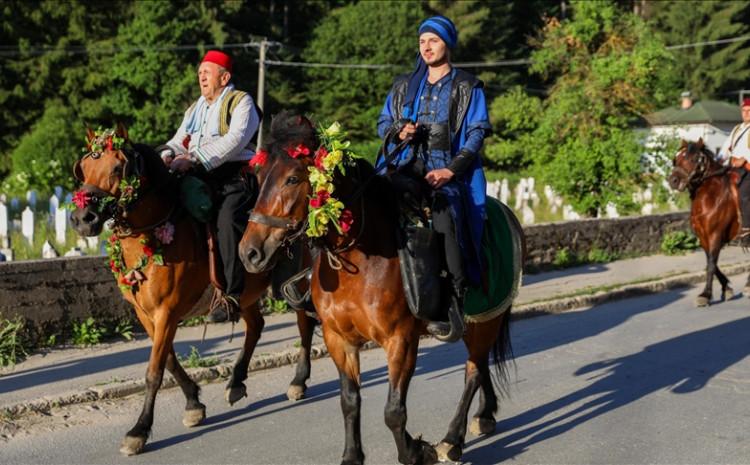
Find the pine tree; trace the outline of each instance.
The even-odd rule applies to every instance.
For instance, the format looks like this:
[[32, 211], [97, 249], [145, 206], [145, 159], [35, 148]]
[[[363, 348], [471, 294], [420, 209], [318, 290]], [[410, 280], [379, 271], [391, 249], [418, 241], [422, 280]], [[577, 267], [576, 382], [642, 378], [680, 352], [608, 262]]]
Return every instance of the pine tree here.
[[[644, 12], [652, 28], [660, 33], [664, 41], [669, 45], [675, 45], [724, 39], [743, 36], [750, 34], [750, 1], [680, 1], [649, 2]], [[709, 45], [673, 50], [677, 60], [676, 75], [679, 87], [675, 87], [675, 94], [681, 90], [689, 90], [698, 96], [731, 99], [730, 93], [746, 87], [750, 72], [750, 40], [716, 45]]]

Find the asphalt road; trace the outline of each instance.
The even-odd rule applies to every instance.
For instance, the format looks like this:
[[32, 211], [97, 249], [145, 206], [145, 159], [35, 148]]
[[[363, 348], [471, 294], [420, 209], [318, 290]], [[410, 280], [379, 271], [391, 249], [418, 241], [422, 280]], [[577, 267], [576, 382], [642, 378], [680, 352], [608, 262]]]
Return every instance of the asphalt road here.
[[[468, 437], [463, 460], [467, 463], [750, 463], [750, 361], [750, 301], [744, 297], [703, 309], [695, 309], [691, 303], [698, 290], [688, 289], [605, 304], [591, 309], [518, 321], [511, 328], [517, 364], [509, 397], [503, 401], [495, 434], [482, 438]], [[135, 420], [142, 402], [140, 394], [128, 399], [71, 407], [20, 420], [16, 436], [0, 445], [0, 463], [77, 463], [137, 464], [148, 463], [235, 463], [282, 464], [337, 463], [343, 448], [343, 427], [338, 398], [338, 381], [330, 358], [313, 362], [313, 376], [307, 399], [293, 404], [284, 396], [292, 367], [253, 373], [248, 381], [249, 397], [230, 409], [223, 400], [223, 384], [204, 385], [202, 399], [207, 406], [209, 417], [204, 425], [188, 430], [180, 424], [184, 402], [178, 388], [164, 391], [158, 396], [153, 434], [142, 455], [128, 458], [118, 455], [119, 441]], [[460, 344], [447, 345], [425, 342], [409, 396], [409, 430], [434, 443], [442, 438], [461, 390], [464, 349]], [[363, 352], [363, 444], [369, 464], [396, 463], [396, 450], [382, 417], [387, 389], [382, 350]]]

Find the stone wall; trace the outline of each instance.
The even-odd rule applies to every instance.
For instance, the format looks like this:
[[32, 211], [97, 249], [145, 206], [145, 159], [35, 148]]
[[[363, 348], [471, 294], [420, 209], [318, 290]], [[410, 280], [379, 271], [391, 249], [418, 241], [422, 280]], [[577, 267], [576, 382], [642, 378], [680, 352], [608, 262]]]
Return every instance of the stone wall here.
[[592, 219], [531, 225], [524, 228], [527, 242], [526, 267], [532, 269], [543, 269], [551, 267], [557, 252], [565, 247], [577, 257], [585, 257], [593, 249], [598, 249], [606, 253], [621, 256], [635, 255], [659, 252], [663, 234], [679, 230], [690, 231], [689, 213], [683, 212], [657, 215], [639, 216], [611, 219]]
[[[132, 317], [132, 310], [122, 297], [103, 257], [80, 257], [4, 263], [0, 263], [0, 313], [4, 319], [18, 315], [24, 317], [33, 327], [36, 334], [62, 333], [63, 328], [70, 328], [72, 322], [84, 319], [91, 315], [111, 318]], [[584, 257], [594, 248], [616, 255], [642, 254], [658, 252], [664, 233], [679, 230], [689, 230], [688, 213], [669, 214], [613, 219], [595, 219], [534, 225], [525, 228], [527, 240], [527, 270], [550, 268], [558, 251], [567, 247], [575, 256]]]

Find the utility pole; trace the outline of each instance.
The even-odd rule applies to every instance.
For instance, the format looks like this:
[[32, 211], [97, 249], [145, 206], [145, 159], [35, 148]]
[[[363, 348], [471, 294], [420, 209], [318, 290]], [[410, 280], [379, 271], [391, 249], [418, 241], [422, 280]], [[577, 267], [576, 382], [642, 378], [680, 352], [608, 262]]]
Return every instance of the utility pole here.
[[[264, 98], [265, 76], [265, 67], [266, 53], [268, 46], [268, 42], [265, 37], [260, 41], [258, 68], [258, 83], [256, 103], [259, 108], [263, 111], [264, 109]], [[263, 137], [263, 120], [261, 119], [258, 129], [257, 146], [261, 148]]]

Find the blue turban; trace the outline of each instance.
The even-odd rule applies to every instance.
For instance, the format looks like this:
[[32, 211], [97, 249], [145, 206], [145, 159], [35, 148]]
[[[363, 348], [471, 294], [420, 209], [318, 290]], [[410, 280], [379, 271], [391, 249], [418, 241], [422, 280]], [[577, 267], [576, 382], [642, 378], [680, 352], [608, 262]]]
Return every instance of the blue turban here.
[[[415, 66], [415, 68], [410, 77], [402, 113], [403, 117], [415, 121], [417, 116], [417, 109], [415, 103], [422, 90], [422, 86], [427, 70], [427, 66], [418, 51]], [[443, 40], [451, 50], [456, 46], [458, 38], [458, 32], [455, 26], [451, 20], [443, 16], [434, 16], [425, 20], [421, 23], [418, 31], [419, 35], [428, 32], [434, 33]]]

